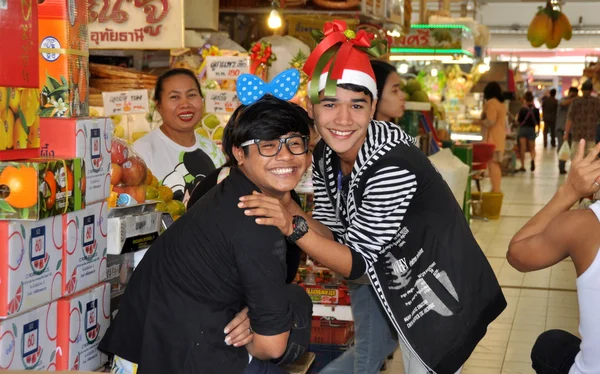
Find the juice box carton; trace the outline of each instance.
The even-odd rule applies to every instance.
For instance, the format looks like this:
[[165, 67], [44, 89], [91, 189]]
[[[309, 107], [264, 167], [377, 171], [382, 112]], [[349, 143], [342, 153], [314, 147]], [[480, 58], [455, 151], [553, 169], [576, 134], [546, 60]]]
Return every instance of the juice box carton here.
[[0, 86], [7, 87], [38, 88], [39, 81], [38, 44], [38, 6], [37, 1], [3, 0], [0, 4], [0, 35], [2, 35], [2, 57], [0, 61]]
[[81, 208], [85, 197], [85, 171], [80, 158], [66, 160], [54, 159], [34, 159], [19, 161], [0, 162], [0, 220], [38, 220], [70, 212]]
[[17, 370], [56, 371], [57, 349], [57, 329], [58, 315], [57, 302], [53, 302], [0, 322], [0, 370]]
[[96, 370], [108, 360], [107, 356], [98, 351], [98, 346], [110, 323], [110, 284], [102, 283], [94, 287], [58, 301], [58, 346], [62, 354], [57, 359], [57, 370]]
[[75, 119], [55, 118], [40, 118], [40, 135], [43, 142], [41, 152], [41, 157], [81, 158], [86, 170], [85, 197], [85, 205], [105, 200], [109, 196], [110, 188], [110, 174], [111, 158], [110, 154], [112, 134], [112, 121], [108, 118], [79, 118]]
[[46, 0], [38, 5], [39, 17], [39, 87], [41, 91], [41, 117], [71, 117], [88, 116], [89, 112], [88, 98], [89, 50], [87, 0]]
[[107, 226], [108, 208], [107, 201], [90, 205], [79, 211], [69, 213], [63, 216], [63, 258], [62, 269], [64, 276], [62, 288], [62, 295], [67, 296], [92, 286], [106, 279], [107, 273]]
[[6, 318], [16, 314], [48, 303], [61, 297], [63, 240], [62, 235], [62, 217], [57, 216], [38, 221], [0, 221], [0, 281], [0, 318]]
[[0, 86], [0, 161], [5, 160], [12, 160], [32, 158], [39, 156], [40, 139], [39, 124], [39, 116], [40, 96], [38, 88], [26, 88], [4, 87]]

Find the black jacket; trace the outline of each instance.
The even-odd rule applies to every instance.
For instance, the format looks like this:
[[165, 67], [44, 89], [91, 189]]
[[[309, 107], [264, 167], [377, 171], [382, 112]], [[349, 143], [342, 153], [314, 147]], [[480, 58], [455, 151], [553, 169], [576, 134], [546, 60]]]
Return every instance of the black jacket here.
[[321, 141], [314, 152], [313, 181], [315, 192], [315, 207], [313, 217], [329, 227], [338, 241], [348, 246], [354, 252], [352, 278], [360, 277], [365, 269], [383, 307], [399, 335], [430, 371], [437, 373], [454, 373], [463, 365], [485, 334], [487, 327], [506, 307], [506, 301], [491, 267], [472, 234], [462, 212], [449, 187], [427, 157], [413, 144], [414, 140], [400, 129], [385, 122], [371, 121], [366, 140], [353, 167], [347, 199], [338, 203], [337, 176], [339, 172], [335, 153]]

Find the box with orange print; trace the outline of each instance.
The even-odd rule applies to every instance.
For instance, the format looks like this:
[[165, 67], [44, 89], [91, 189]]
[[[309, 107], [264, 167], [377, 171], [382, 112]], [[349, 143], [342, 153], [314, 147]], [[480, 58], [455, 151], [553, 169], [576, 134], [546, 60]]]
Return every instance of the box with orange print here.
[[105, 280], [107, 276], [107, 243], [108, 221], [108, 203], [104, 201], [87, 206], [81, 210], [65, 214], [63, 218], [63, 252], [62, 273], [66, 275], [63, 277], [62, 296], [68, 296], [88, 288]]
[[73, 295], [63, 298], [58, 301], [57, 347], [61, 354], [57, 359], [56, 366], [57, 371], [68, 370], [87, 370], [92, 371], [96, 370], [108, 361], [108, 357], [97, 349], [110, 324], [110, 285], [106, 283], [101, 283], [93, 287]]
[[38, 220], [82, 209], [85, 201], [86, 181], [85, 163], [79, 158], [72, 159], [34, 159], [19, 161], [0, 162], [0, 220]]
[[89, 114], [88, 94], [89, 54], [88, 17], [86, 0], [45, 0], [39, 7], [39, 87], [41, 91], [41, 117], [83, 117]]
[[110, 186], [112, 123], [111, 118], [40, 118], [40, 134], [42, 141], [40, 150], [42, 157], [63, 158], [81, 158], [86, 170], [86, 181], [85, 185], [84, 206], [107, 199], [110, 191]]

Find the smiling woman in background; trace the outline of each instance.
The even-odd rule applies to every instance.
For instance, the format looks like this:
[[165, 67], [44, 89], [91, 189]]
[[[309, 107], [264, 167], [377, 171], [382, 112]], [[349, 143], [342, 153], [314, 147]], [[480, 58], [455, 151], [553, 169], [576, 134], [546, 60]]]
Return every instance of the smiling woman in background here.
[[186, 69], [171, 69], [158, 78], [155, 89], [154, 98], [158, 110], [163, 120], [163, 124], [135, 142], [132, 147], [143, 159], [152, 173], [156, 176], [160, 183], [169, 187], [174, 191], [174, 199], [182, 201], [186, 203], [194, 186], [214, 170], [225, 162], [225, 158], [218, 146], [209, 139], [197, 134], [193, 128], [201, 121], [203, 109], [203, 101], [198, 80], [192, 72]]

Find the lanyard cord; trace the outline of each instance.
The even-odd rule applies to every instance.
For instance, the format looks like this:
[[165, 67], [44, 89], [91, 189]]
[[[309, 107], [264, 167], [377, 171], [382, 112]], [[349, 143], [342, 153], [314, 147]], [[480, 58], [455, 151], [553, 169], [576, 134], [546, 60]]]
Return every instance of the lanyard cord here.
[[341, 169], [340, 171], [338, 171], [337, 180], [337, 184], [336, 205], [336, 215], [337, 221], [341, 222], [340, 214], [341, 202], [342, 182], [342, 174]]

